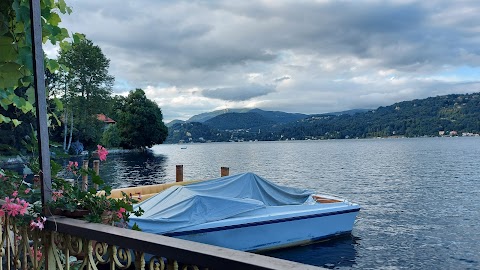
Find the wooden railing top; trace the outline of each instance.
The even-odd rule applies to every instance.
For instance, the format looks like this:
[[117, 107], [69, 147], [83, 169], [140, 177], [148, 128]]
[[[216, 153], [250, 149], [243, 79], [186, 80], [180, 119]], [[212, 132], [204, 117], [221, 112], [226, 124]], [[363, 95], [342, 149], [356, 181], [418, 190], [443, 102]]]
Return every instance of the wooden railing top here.
[[257, 254], [244, 252], [170, 237], [104, 225], [58, 216], [51, 216], [47, 218], [46, 229], [75, 236], [88, 238], [94, 240], [151, 254], [174, 259], [187, 264], [201, 265], [213, 269], [223, 269], [282, 270], [303, 269], [307, 270], [320, 269], [324, 269], [318, 267], [265, 256]]

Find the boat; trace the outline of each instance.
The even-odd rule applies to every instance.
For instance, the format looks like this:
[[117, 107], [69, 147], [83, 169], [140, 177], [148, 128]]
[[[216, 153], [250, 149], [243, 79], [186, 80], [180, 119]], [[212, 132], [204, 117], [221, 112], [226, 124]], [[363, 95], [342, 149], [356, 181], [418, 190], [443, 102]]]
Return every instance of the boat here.
[[335, 237], [344, 234], [351, 233], [357, 215], [360, 209], [359, 205], [334, 196], [316, 194], [311, 190], [280, 186], [265, 179], [253, 173], [243, 173], [236, 175], [228, 176], [181, 186], [173, 186], [136, 205], [145, 211], [143, 215], [139, 217], [131, 216], [129, 225], [137, 224], [143, 231], [238, 250], [256, 252], [307, 244]]

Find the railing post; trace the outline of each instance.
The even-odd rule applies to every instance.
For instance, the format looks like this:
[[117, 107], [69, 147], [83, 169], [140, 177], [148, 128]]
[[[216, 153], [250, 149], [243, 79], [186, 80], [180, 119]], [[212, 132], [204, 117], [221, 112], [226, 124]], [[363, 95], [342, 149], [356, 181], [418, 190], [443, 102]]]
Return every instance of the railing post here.
[[[93, 167], [94, 171], [97, 176], [99, 175], [99, 171], [100, 161], [98, 160], [94, 160], [93, 163]], [[94, 184], [94, 188], [98, 190], [98, 184]]]
[[221, 167], [221, 177], [228, 176], [229, 174], [229, 167]]
[[183, 165], [176, 165], [176, 182], [183, 182]]
[[[84, 191], [88, 190], [88, 175], [83, 175], [82, 178], [82, 188]], [[88, 162], [89, 164], [88, 160], [83, 160], [83, 169], [88, 170]]]
[[41, 186], [42, 202], [44, 213], [48, 214], [46, 207], [46, 203], [52, 200], [52, 191], [50, 157], [48, 127], [46, 95], [45, 85], [44, 56], [42, 48], [42, 42], [41, 9], [39, 0], [30, 0], [30, 17], [31, 29], [32, 51], [33, 70], [36, 108], [37, 132], [39, 156]]
[[[37, 129], [38, 149], [40, 170], [39, 174], [41, 183], [41, 198], [43, 214], [51, 215], [46, 203], [52, 200], [52, 184], [49, 142], [48, 125], [47, 110], [46, 91], [45, 86], [44, 53], [42, 47], [42, 30], [41, 5], [40, 0], [30, 0], [30, 15], [32, 50], [33, 77], [34, 81]], [[51, 262], [50, 254], [45, 254], [45, 269], [49, 269], [55, 267]]]

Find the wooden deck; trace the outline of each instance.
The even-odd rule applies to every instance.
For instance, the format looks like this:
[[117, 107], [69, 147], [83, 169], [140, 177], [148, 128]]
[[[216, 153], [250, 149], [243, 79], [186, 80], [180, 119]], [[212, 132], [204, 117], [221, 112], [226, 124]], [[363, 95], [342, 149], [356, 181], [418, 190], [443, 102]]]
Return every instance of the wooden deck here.
[[319, 203], [336, 203], [341, 202], [343, 201], [335, 199], [323, 197], [318, 195], [314, 195], [312, 196], [315, 201]]

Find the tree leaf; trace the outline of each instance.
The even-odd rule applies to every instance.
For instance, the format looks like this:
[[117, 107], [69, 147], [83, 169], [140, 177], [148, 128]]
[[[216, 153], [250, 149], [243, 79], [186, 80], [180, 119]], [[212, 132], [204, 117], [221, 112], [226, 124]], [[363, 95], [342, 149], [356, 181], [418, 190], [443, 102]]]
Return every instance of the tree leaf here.
[[67, 6], [65, 1], [64, 0], [60, 0], [57, 2], [57, 6], [62, 14], [65, 14], [67, 11]]
[[0, 115], [0, 123], [7, 123], [11, 122], [11, 118], [5, 116], [1, 114]]
[[8, 110], [8, 106], [13, 103], [12, 102], [10, 99], [4, 98], [0, 100], [0, 105], [4, 110]]
[[49, 115], [53, 116], [56, 121], [57, 125], [57, 126], [61, 126], [61, 122], [58, 117], [53, 111], [50, 115], [49, 113]]
[[34, 107], [33, 107], [32, 103], [25, 101], [25, 104], [22, 106], [21, 107], [22, 112], [25, 113], [32, 111]]
[[80, 41], [85, 39], [85, 35], [80, 33], [74, 33], [72, 37], [74, 41], [74, 43], [76, 43], [80, 42]]
[[35, 104], [35, 91], [34, 87], [31, 86], [27, 89], [26, 94], [28, 102], [32, 103], [30, 104]]
[[62, 111], [64, 107], [62, 102], [59, 98], [55, 98], [53, 99], [56, 109], [61, 111], [61, 109]]
[[18, 82], [19, 78], [23, 77], [23, 74], [19, 71], [22, 66], [16, 63], [11, 62], [3, 63], [3, 65], [0, 61], [0, 89], [3, 88], [15, 88], [18, 86]]
[[0, 36], [0, 45], [10, 45], [14, 43], [14, 41], [12, 37], [6, 36]]
[[19, 49], [19, 57], [18, 57], [21, 61], [22, 64], [26, 66], [25, 67], [31, 71], [33, 71], [33, 55], [30, 47], [24, 46], [20, 48]]
[[22, 123], [22, 122], [16, 119], [13, 119], [12, 122], [14, 125], [16, 127]]
[[95, 184], [100, 185], [104, 183], [103, 181], [99, 175], [92, 175], [92, 182]]
[[47, 66], [51, 72], [53, 72], [59, 69], [60, 66], [59, 65], [57, 60], [53, 59], [49, 59], [47, 62]]
[[58, 26], [58, 25], [61, 21], [61, 20], [60, 16], [56, 13], [51, 13], [49, 19], [48, 18], [48, 23], [49, 23], [54, 26]]

